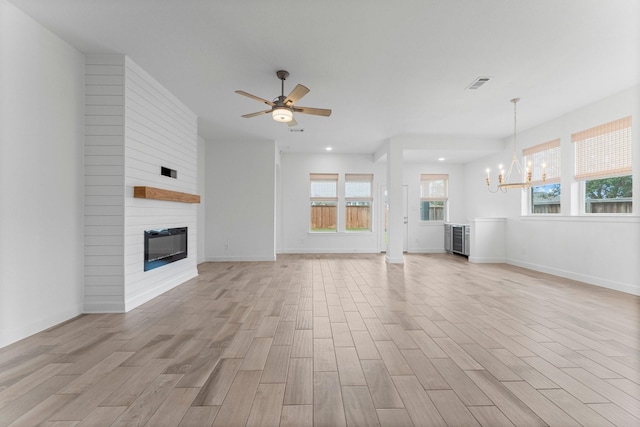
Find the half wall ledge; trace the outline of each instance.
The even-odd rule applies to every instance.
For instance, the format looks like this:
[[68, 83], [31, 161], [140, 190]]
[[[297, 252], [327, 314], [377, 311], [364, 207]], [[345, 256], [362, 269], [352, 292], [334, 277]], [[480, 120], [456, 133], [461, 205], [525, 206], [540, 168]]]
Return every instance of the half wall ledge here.
[[188, 203], [200, 203], [200, 196], [198, 195], [168, 190], [145, 186], [134, 186], [134, 198], [142, 198]]

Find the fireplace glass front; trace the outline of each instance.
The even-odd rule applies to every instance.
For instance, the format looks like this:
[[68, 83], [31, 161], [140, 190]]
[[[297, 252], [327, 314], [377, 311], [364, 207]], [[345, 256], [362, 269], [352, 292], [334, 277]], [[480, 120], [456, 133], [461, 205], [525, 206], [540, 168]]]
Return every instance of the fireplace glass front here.
[[147, 230], [144, 233], [144, 272], [182, 259], [187, 258], [187, 227]]

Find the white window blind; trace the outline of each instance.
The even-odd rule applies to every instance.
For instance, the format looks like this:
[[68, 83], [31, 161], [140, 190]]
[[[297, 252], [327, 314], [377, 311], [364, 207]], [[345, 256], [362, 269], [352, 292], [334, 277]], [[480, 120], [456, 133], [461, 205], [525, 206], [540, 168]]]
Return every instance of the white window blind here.
[[560, 182], [561, 174], [561, 164], [560, 139], [556, 139], [523, 150], [524, 161], [525, 167], [530, 166], [532, 173], [532, 178], [531, 182], [534, 186], [543, 184], [542, 178], [543, 168], [546, 175], [546, 179], [545, 184], [548, 184]]
[[372, 188], [373, 174], [345, 174], [345, 200], [350, 201], [356, 200], [363, 201], [372, 201]]
[[575, 144], [575, 180], [589, 180], [599, 178], [630, 175], [632, 171], [632, 149], [631, 126], [631, 116], [624, 118], [573, 134], [571, 139]]
[[338, 174], [310, 174], [310, 197], [312, 201], [337, 201], [337, 190]]
[[438, 201], [447, 200], [448, 196], [448, 174], [421, 174], [421, 181], [420, 192], [421, 201], [431, 201], [436, 200]]

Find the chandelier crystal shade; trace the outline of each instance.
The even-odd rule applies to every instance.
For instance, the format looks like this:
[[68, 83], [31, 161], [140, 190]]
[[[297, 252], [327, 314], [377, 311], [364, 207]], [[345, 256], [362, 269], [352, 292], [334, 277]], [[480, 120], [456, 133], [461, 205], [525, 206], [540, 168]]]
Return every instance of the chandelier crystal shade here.
[[[505, 174], [505, 170], [502, 164], [498, 166], [498, 185], [492, 189], [491, 184], [490, 169], [485, 170], [487, 174], [486, 179], [487, 189], [493, 193], [500, 191], [505, 192], [509, 189], [517, 189], [526, 190], [532, 187], [532, 166], [530, 163], [523, 167], [517, 155], [517, 142], [516, 138], [517, 134], [517, 115], [516, 106], [520, 99], [516, 98], [510, 100], [514, 106], [513, 148], [513, 154], [511, 162]], [[546, 181], [545, 165], [543, 162], [542, 167], [542, 183]]]

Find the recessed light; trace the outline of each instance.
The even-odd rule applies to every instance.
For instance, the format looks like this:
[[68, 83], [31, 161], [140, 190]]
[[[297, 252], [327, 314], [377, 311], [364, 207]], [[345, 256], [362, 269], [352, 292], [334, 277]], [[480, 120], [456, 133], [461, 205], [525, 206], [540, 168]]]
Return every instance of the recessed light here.
[[439, 157], [438, 160], [439, 161], [441, 162], [447, 160], [443, 157]]
[[332, 151], [332, 147], [326, 147], [325, 150], [328, 151]]

